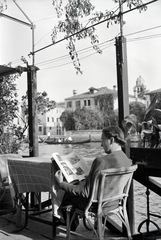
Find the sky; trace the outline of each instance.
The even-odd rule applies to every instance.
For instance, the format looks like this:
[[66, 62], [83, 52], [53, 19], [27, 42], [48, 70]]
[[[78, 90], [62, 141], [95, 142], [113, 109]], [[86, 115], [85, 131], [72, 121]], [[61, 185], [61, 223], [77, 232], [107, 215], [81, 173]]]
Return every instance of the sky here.
[[[37, 72], [37, 91], [40, 92], [46, 91], [50, 100], [54, 100], [58, 102], [64, 101], [64, 99], [72, 96], [75, 89], [78, 95], [87, 91], [91, 87], [99, 88], [102, 87], [107, 87], [111, 89], [117, 84], [116, 61], [115, 39], [120, 33], [120, 28], [119, 24], [114, 24], [108, 28], [106, 23], [101, 23], [96, 28], [96, 32], [99, 38], [100, 47], [103, 51], [102, 55], [97, 53], [91, 48], [90, 39], [82, 40], [76, 42], [76, 46], [79, 56], [81, 67], [83, 74], [77, 74], [66, 48], [67, 41], [65, 40], [35, 53], [35, 66], [39, 68]], [[153, 90], [161, 88], [161, 16], [160, 12], [161, 6], [161, 0], [148, 5], [147, 11], [140, 13], [137, 9], [122, 16], [125, 23], [123, 27], [123, 34], [126, 38], [127, 42], [128, 79], [129, 94], [133, 94], [133, 89], [137, 79], [140, 75], [144, 80], [147, 90]], [[2, 13], [29, 23], [29, 19], [35, 25], [34, 36], [34, 47], [35, 51], [39, 50], [52, 43], [52, 30], [59, 20], [56, 15], [52, 0], [16, 0], [17, 5], [11, 0], [6, 0], [7, 4], [7, 9]], [[11, 63], [11, 67], [26, 66], [21, 59], [21, 55], [26, 59], [29, 65], [32, 65], [33, 57], [28, 55], [32, 52], [32, 32], [31, 28], [27, 26], [1, 16], [0, 21], [0, 31], [1, 35], [0, 40], [0, 65]], [[119, 6], [112, 0], [90, 0], [95, 7], [96, 11], [115, 10]], [[24, 72], [16, 82], [19, 98], [26, 93], [27, 87], [27, 74]], [[57, 41], [65, 37], [62, 34], [57, 36]], [[125, 3], [122, 7], [124, 11], [128, 10]], [[86, 25], [88, 19], [83, 19], [83, 24]], [[144, 3], [150, 2], [147, 0], [143, 0]], [[19, 6], [22, 11], [17, 7]]]

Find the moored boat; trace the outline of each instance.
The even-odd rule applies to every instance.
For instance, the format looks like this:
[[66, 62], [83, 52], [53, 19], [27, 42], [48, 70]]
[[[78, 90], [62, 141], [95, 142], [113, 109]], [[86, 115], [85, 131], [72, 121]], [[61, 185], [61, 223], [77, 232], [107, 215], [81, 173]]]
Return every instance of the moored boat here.
[[90, 139], [79, 141], [75, 141], [71, 140], [73, 141], [65, 140], [60, 140], [59, 142], [59, 139], [51, 138], [49, 140], [48, 138], [45, 142], [45, 143], [50, 144], [79, 144], [90, 143], [91, 140]]

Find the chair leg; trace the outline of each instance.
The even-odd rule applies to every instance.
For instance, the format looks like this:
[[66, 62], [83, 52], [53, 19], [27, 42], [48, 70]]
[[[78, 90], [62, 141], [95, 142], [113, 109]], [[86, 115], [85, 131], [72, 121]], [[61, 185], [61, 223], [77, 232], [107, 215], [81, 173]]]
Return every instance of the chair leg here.
[[97, 219], [97, 226], [98, 230], [97, 228], [98, 232], [98, 239], [101, 240], [103, 239], [104, 232], [102, 228], [102, 216], [98, 216]]
[[71, 212], [70, 211], [66, 211], [66, 221], [67, 235], [67, 239], [70, 240], [70, 214]]
[[56, 219], [53, 215], [52, 218], [52, 224], [53, 222], [52, 229], [52, 239], [55, 240], [56, 240]]
[[124, 211], [124, 216], [125, 226], [127, 230], [127, 235], [129, 240], [133, 239], [132, 238], [131, 233], [131, 231], [128, 218], [127, 213], [128, 212]]
[[16, 222], [16, 227], [19, 228], [21, 227], [21, 221], [22, 209], [22, 205], [21, 201], [22, 197], [22, 194], [19, 194], [19, 196], [17, 206]]
[[130, 227], [128, 218], [126, 210], [122, 211], [124, 210], [121, 209], [118, 214], [117, 214], [126, 228], [128, 240], [131, 240], [132, 239]]

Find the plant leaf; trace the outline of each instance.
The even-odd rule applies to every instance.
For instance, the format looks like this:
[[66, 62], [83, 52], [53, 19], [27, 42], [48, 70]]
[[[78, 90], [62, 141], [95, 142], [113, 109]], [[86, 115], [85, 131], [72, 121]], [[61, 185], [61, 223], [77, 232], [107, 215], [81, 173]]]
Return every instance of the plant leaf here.
[[148, 114], [151, 110], [154, 110], [155, 106], [158, 96], [158, 94], [155, 94], [150, 104], [146, 110], [145, 113], [144, 118], [144, 122], [147, 118]]
[[122, 125], [124, 129], [126, 134], [129, 132], [130, 132], [130, 131], [132, 128], [133, 126], [136, 130], [137, 129], [137, 125], [138, 123], [137, 118], [134, 114], [130, 114], [130, 115], [125, 117], [122, 121]]

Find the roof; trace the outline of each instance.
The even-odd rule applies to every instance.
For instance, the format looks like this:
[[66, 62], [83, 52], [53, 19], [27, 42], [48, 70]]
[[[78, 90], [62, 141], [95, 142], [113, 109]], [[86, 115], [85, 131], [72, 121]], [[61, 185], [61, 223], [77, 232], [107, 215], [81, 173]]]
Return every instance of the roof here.
[[26, 68], [18, 66], [19, 67], [14, 68], [3, 65], [0, 65], [0, 77], [6, 76], [12, 74], [19, 73], [27, 70], [26, 69]]
[[[96, 93], [92, 93], [89, 91], [81, 94], [77, 94], [68, 98], [64, 99], [67, 100], [71, 100], [78, 99], [89, 98], [87, 97], [91, 98], [93, 97], [93, 98], [97, 96], [107, 94], [111, 94], [115, 95], [118, 93], [116, 92], [118, 91], [109, 89], [106, 87], [101, 87], [103, 88], [98, 88]], [[94, 89], [96, 90], [96, 88], [91, 88]]]
[[57, 102], [59, 103], [56, 103], [55, 107], [56, 105], [56, 107], [65, 108], [65, 102]]
[[161, 88], [154, 90], [147, 93], [148, 95], [152, 95], [157, 93], [161, 93]]

